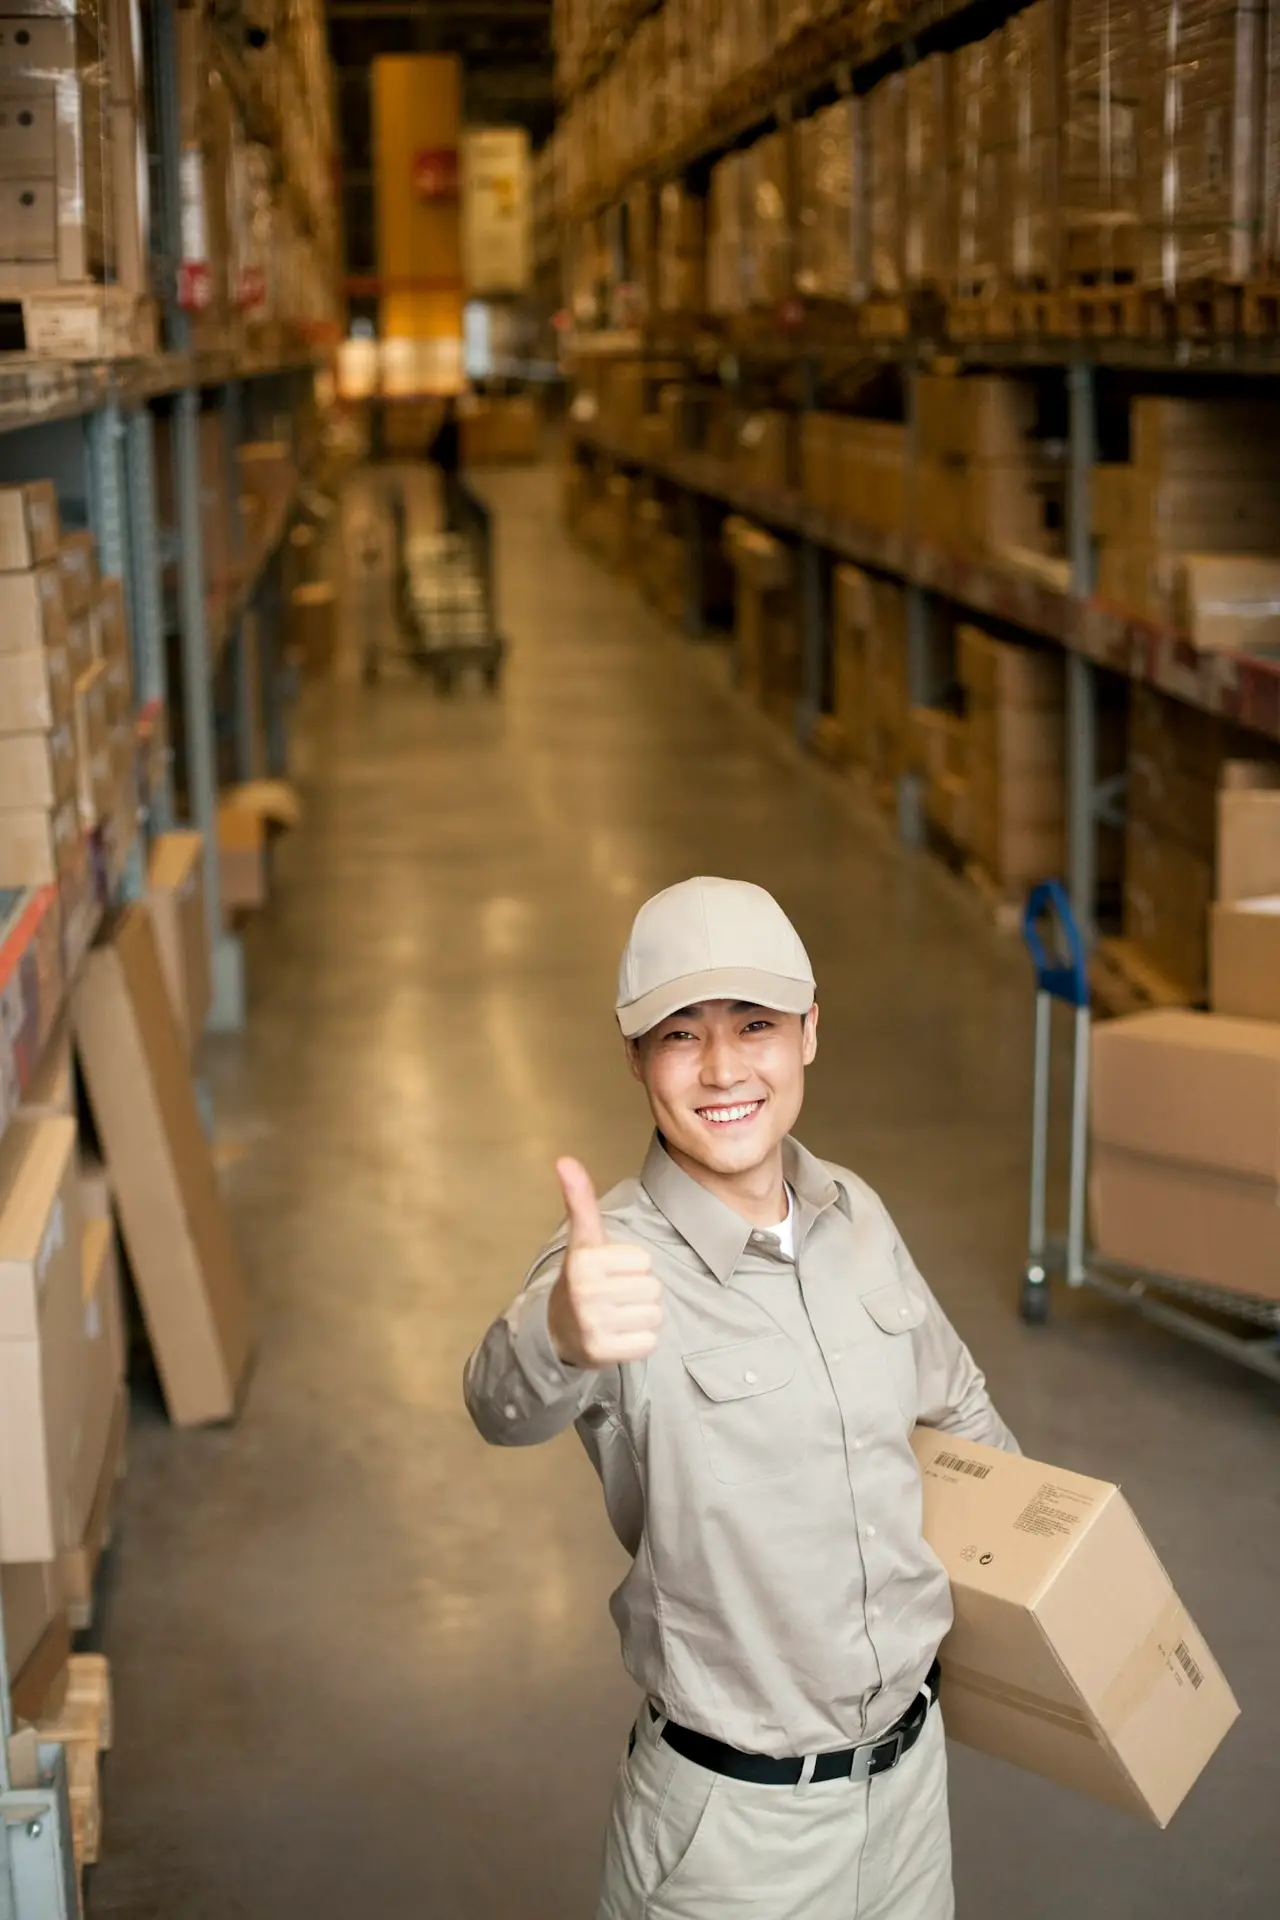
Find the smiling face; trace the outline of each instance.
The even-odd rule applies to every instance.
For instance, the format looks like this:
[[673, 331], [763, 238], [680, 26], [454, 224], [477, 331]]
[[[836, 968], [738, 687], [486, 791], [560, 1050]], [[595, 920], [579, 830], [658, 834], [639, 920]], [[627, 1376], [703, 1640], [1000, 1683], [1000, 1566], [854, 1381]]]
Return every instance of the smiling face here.
[[805, 1068], [816, 1057], [817, 1006], [802, 1016], [726, 1000], [712, 1000], [680, 1010], [628, 1045], [632, 1070], [645, 1087], [654, 1120], [674, 1158], [729, 1184], [775, 1167], [781, 1141], [790, 1132], [802, 1107]]

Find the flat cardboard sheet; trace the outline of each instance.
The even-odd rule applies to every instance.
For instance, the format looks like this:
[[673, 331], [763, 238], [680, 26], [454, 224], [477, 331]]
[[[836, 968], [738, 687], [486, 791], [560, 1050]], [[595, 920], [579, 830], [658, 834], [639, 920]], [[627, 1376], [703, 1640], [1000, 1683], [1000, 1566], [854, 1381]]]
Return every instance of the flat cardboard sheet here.
[[185, 1043], [174, 1018], [148, 910], [135, 904], [110, 920], [88, 958], [71, 1000], [79, 1056], [111, 1180], [128, 1255], [171, 1418], [182, 1426], [230, 1418], [251, 1351], [250, 1314], [247, 1290], [191, 1082]]

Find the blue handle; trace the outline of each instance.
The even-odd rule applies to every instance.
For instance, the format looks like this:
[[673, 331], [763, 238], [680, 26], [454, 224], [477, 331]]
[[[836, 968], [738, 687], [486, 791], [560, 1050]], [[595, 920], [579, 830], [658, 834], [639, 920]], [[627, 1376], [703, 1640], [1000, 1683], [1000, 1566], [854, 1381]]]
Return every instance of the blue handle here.
[[[1023, 936], [1036, 971], [1038, 989], [1077, 1008], [1088, 1007], [1090, 999], [1087, 965], [1082, 939], [1065, 889], [1058, 881], [1045, 881], [1036, 886], [1028, 897], [1023, 920]], [[1056, 918], [1068, 956], [1065, 962], [1047, 957], [1041, 937], [1039, 923], [1046, 911], [1052, 913]]]

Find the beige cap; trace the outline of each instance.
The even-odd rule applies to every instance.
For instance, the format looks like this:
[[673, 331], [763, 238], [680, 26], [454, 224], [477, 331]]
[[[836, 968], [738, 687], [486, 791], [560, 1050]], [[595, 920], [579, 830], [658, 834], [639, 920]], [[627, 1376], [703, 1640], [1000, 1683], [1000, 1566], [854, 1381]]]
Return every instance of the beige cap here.
[[815, 987], [810, 963], [797, 933], [771, 894], [752, 883], [698, 876], [654, 895], [638, 912], [620, 965], [616, 1011], [624, 1037], [638, 1037], [679, 1008], [710, 999], [731, 999], [803, 1015], [814, 1003]]

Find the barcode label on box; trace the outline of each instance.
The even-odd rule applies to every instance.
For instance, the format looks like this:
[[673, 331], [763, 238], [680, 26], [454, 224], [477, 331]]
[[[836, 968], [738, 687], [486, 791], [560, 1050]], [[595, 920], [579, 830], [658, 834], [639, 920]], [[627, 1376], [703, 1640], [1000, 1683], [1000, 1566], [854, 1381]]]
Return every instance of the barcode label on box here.
[[979, 1479], [987, 1478], [991, 1470], [989, 1465], [960, 1457], [950, 1453], [940, 1453], [935, 1456], [935, 1465]]
[[1186, 1675], [1193, 1689], [1198, 1690], [1203, 1682], [1203, 1673], [1192, 1656], [1184, 1641], [1179, 1641], [1174, 1650], [1174, 1657]]

